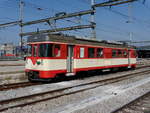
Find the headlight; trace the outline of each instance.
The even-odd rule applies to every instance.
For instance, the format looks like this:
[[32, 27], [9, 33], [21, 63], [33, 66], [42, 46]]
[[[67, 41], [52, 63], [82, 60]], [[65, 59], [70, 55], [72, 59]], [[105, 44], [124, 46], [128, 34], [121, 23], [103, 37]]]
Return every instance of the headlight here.
[[39, 65], [42, 63], [39, 61], [36, 62], [38, 66]]

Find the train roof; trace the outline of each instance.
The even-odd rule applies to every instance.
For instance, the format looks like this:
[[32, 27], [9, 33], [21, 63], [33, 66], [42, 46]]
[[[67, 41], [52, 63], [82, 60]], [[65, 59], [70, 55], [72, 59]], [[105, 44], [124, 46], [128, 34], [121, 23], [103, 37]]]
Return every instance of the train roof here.
[[27, 40], [28, 43], [41, 42], [49, 42], [47, 41], [53, 42], [68, 43], [66, 44], [72, 45], [79, 44], [88, 45], [101, 46], [110, 47], [125, 48], [135, 48], [132, 46], [130, 46], [123, 43], [117, 42], [113, 42], [104, 40], [102, 41], [94, 39], [78, 38], [74, 36], [70, 36], [57, 34], [39, 34], [37, 35], [33, 35], [28, 37]]

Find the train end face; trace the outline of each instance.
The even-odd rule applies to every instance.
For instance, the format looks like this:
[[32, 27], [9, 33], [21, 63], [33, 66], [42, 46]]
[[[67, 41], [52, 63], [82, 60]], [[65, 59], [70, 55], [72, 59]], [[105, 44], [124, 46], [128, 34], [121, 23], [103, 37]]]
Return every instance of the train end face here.
[[35, 59], [35, 57], [32, 58], [28, 57], [26, 59], [25, 68], [26, 76], [27, 76], [29, 81], [48, 81], [53, 78], [55, 77], [55, 73], [51, 73], [50, 71], [47, 71], [43, 69], [44, 67], [43, 60], [41, 59]]

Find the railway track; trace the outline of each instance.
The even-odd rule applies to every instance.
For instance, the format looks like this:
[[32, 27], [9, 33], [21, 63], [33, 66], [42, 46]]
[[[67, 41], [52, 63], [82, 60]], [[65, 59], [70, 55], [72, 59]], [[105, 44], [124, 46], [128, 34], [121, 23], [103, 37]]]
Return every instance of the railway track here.
[[[0, 85], [0, 91], [7, 91], [7, 90], [21, 88], [35, 85], [39, 85], [43, 83], [36, 83], [26, 82], [22, 82], [20, 83], [16, 83], [8, 84], [4, 84]], [[143, 68], [150, 67], [150, 66], [144, 66], [140, 67], [137, 67], [136, 70]], [[118, 71], [118, 73], [119, 73], [119, 72]]]
[[11, 66], [24, 66], [26, 64], [0, 64], [0, 67], [4, 67]]
[[92, 89], [105, 85], [110, 84], [121, 81], [128, 79], [133, 78], [137, 76], [141, 76], [147, 74], [149, 74], [150, 72], [150, 70], [144, 70], [146, 71], [136, 72], [131, 74], [127, 74], [123, 76], [113, 77], [101, 80], [92, 81], [92, 82], [83, 83], [76, 85], [64, 88], [48, 91], [40, 93], [30, 95], [26, 96], [18, 97], [6, 100], [4, 100], [0, 101], [0, 111], [5, 111], [5, 110], [17, 107], [22, 107], [27, 105], [31, 105], [36, 103], [48, 100], [55, 99], [60, 97], [69, 95], [78, 93]]
[[144, 65], [136, 67], [136, 69], [147, 68], [145, 67], [150, 67], [150, 65], [145, 65], [143, 66]]
[[42, 83], [36, 83], [26, 82], [22, 82], [20, 83], [6, 84], [0, 85], [0, 91], [4, 91], [12, 89], [17, 89], [18, 88], [31, 86], [36, 85], [40, 85]]
[[118, 109], [112, 113], [150, 113], [150, 92], [133, 101], [119, 109]]

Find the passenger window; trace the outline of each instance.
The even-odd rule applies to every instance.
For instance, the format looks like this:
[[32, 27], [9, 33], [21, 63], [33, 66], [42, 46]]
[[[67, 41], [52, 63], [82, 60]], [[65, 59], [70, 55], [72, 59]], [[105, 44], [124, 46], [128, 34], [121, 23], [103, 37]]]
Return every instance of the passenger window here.
[[117, 50], [112, 50], [112, 56], [113, 58], [117, 57]]
[[34, 45], [33, 48], [33, 56], [36, 57], [37, 55], [37, 45]]
[[88, 58], [94, 58], [94, 50], [96, 49], [92, 48], [88, 48]]
[[60, 45], [54, 45], [54, 57], [60, 57]]
[[123, 55], [126, 59], [127, 55], [127, 51], [123, 51]]
[[122, 51], [120, 50], [118, 50], [118, 57], [122, 57]]
[[85, 52], [84, 48], [80, 48], [80, 58], [84, 58], [84, 50]]
[[103, 57], [103, 49], [101, 48], [97, 48], [97, 55], [98, 59], [99, 57]]

